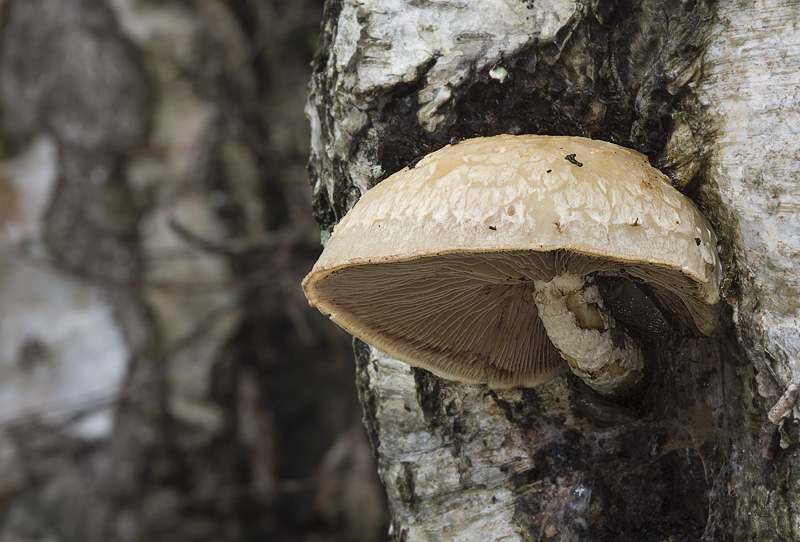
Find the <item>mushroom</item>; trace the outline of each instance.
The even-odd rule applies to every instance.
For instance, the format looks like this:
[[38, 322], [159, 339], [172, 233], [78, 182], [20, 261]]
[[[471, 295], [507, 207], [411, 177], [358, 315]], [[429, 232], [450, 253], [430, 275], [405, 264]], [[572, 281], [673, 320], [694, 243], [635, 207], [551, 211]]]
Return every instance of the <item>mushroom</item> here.
[[465, 383], [485, 383], [494, 388], [530, 387], [542, 384], [569, 368], [596, 391], [608, 395], [623, 393], [640, 380], [643, 374], [642, 331], [616, 321], [611, 296], [639, 295], [631, 302], [643, 306], [640, 318], [667, 321], [682, 331], [709, 335], [719, 320], [722, 268], [717, 254], [715, 233], [696, 207], [639, 153], [610, 143], [578, 137], [504, 135], [468, 140], [440, 149], [368, 190], [336, 226], [323, 253], [302, 284], [308, 301], [348, 332], [396, 358], [440, 376]]

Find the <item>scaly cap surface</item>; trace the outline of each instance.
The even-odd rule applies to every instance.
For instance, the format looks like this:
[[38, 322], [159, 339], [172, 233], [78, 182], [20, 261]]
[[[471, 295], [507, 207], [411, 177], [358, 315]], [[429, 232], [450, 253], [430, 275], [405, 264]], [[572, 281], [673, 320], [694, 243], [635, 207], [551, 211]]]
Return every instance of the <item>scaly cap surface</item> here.
[[679, 193], [640, 153], [606, 142], [577, 137], [506, 135], [468, 140], [429, 154], [412, 169], [402, 169], [367, 192], [337, 225], [321, 257], [302, 284], [310, 302], [351, 333], [402, 360], [449, 378], [467, 382], [486, 382], [495, 387], [530, 386], [546, 381], [562, 370], [563, 363], [544, 332], [532, 301], [532, 280], [548, 280], [562, 271], [619, 275], [648, 283], [654, 298], [683, 326], [708, 334], [717, 326], [721, 267], [716, 252], [716, 238], [709, 224], [688, 198]]

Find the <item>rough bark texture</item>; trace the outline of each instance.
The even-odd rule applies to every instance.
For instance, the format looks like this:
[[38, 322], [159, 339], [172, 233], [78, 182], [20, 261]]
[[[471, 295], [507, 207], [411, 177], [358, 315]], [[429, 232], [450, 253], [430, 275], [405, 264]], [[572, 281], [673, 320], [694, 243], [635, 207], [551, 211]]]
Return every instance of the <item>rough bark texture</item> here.
[[352, 383], [353, 368], [341, 339], [318, 314], [307, 314], [298, 282], [312, 263], [318, 240], [307, 201], [305, 165], [309, 136], [303, 110], [311, 56], [321, 14], [321, 1], [2, 0], [0, 8], [0, 372], [0, 540], [50, 541], [376, 540], [384, 530], [380, 493]]
[[389, 174], [456, 139], [502, 133], [572, 134], [608, 140], [645, 152], [715, 223], [728, 272], [727, 306], [720, 329], [710, 338], [672, 337], [644, 345], [653, 370], [648, 389], [611, 405], [588, 393], [572, 376], [562, 377], [539, 389], [505, 392], [447, 382], [393, 360], [356, 341], [359, 388], [366, 422], [390, 501], [393, 536], [399, 540], [751, 540], [796, 540], [798, 531], [796, 427], [792, 415], [798, 373], [798, 219], [796, 161], [800, 146], [797, 98], [799, 33], [792, 15], [799, 6], [774, 2], [546, 1], [471, 1], [329, 0], [308, 104], [312, 128], [311, 172], [315, 215], [325, 235], [363, 192]]
[[697, 92], [713, 130], [706, 142], [711, 150], [705, 190], [714, 216], [733, 244], [732, 276], [737, 285], [734, 320], [756, 378], [753, 400], [759, 415], [767, 408], [769, 421], [779, 426], [778, 448], [772, 452], [773, 426], [758, 416], [767, 461], [760, 460], [757, 448], [740, 444], [730, 462], [743, 464], [744, 469], [734, 469], [730, 485], [738, 496], [737, 515], [749, 539], [798, 539], [800, 535], [800, 497], [797, 448], [800, 432], [797, 390], [800, 378], [800, 177], [797, 160], [800, 155], [800, 30], [797, 25], [798, 2], [756, 2], [720, 4]]

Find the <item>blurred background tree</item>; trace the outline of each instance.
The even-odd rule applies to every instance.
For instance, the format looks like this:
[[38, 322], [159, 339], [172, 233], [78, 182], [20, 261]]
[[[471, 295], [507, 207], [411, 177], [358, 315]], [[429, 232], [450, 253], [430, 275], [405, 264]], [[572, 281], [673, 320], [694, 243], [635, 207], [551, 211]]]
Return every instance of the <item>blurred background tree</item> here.
[[352, 356], [347, 337], [308, 307], [298, 285], [319, 251], [319, 233], [312, 217], [306, 169], [310, 131], [303, 110], [322, 10], [321, 0], [0, 0], [0, 393], [0, 541], [116, 541], [381, 540], [386, 534], [384, 494], [377, 478], [355, 391]]

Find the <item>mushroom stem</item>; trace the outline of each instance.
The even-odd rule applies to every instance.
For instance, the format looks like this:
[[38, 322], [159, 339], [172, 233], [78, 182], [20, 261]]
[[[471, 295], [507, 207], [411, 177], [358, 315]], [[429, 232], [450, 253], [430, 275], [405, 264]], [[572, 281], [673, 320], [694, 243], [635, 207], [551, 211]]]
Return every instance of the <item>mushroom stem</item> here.
[[570, 366], [572, 371], [592, 388], [605, 395], [619, 394], [627, 390], [640, 380], [643, 373], [643, 355], [638, 343], [624, 328], [616, 326], [614, 319], [605, 305], [595, 281], [589, 277], [566, 272], [548, 281], [534, 281], [536, 290], [534, 298], [542, 322], [550, 339]]

